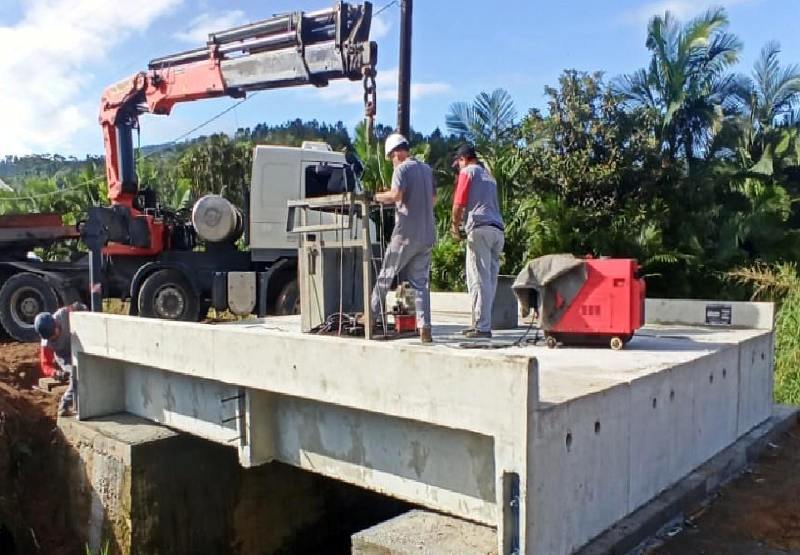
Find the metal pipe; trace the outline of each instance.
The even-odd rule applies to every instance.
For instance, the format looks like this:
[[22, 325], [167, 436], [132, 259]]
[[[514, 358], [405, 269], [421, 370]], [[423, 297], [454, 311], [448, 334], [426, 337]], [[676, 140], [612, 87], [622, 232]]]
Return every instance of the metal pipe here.
[[209, 51], [207, 46], [187, 51], [154, 59], [149, 62], [148, 67], [150, 69], [157, 69], [179, 63], [189, 63], [191, 62], [200, 61], [209, 57]]
[[[231, 43], [219, 47], [218, 51], [222, 54], [226, 54], [231, 52], [257, 50], [261, 51], [268, 50], [277, 50], [299, 45], [298, 35], [294, 30], [280, 35], [274, 35], [236, 43]], [[332, 26], [321, 29], [314, 29], [309, 33], [307, 45], [330, 41], [334, 40], [335, 30]]]
[[209, 42], [214, 42], [217, 44], [224, 44], [253, 37], [281, 33], [285, 32], [294, 28], [292, 17], [287, 15], [274, 19], [267, 20], [209, 34]]
[[90, 306], [92, 312], [103, 312], [102, 270], [102, 247], [95, 245], [90, 249], [89, 260], [90, 290]]
[[280, 35], [275, 35], [245, 42], [228, 44], [219, 47], [219, 52], [222, 54], [239, 51], [245, 51], [253, 49], [265, 50], [268, 49], [276, 49], [297, 45], [297, 37], [295, 32], [288, 32]]
[[401, 12], [400, 45], [399, 60], [397, 126], [398, 132], [407, 138], [410, 130], [410, 101], [411, 67], [412, 25], [413, 0], [401, 0], [400, 4]]
[[[285, 14], [274, 18], [209, 34], [209, 41], [220, 45], [249, 38], [281, 33], [296, 29], [296, 22], [294, 14]], [[329, 25], [335, 21], [335, 9], [330, 8], [307, 14], [303, 14], [306, 24], [317, 25]]]
[[[209, 42], [224, 46], [218, 50], [223, 53], [246, 50], [250, 48], [280, 48], [298, 45], [296, 23], [290, 14], [279, 17], [215, 33], [209, 34]], [[309, 27], [308, 36], [311, 42], [320, 42], [334, 39], [335, 31], [334, 24], [336, 20], [334, 9], [323, 10], [306, 15], [304, 24]], [[162, 67], [205, 60], [209, 55], [209, 48], [206, 46], [150, 60], [149, 69], [157, 69]]]

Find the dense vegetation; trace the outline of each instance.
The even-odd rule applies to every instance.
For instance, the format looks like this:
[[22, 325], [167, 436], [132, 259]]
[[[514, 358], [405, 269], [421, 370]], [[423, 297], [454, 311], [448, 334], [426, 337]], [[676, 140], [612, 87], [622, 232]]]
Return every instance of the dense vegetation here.
[[[779, 43], [767, 43], [748, 76], [732, 72], [743, 46], [730, 30], [726, 12], [718, 8], [682, 25], [668, 13], [650, 20], [646, 45], [651, 57], [648, 66], [611, 79], [598, 72], [565, 71], [554, 86], [546, 88], [547, 107], [521, 113], [503, 88], [481, 94], [472, 101], [454, 104], [446, 116], [446, 133], [413, 134], [414, 153], [435, 167], [440, 192], [437, 213], [440, 238], [434, 253], [433, 283], [437, 289], [463, 289], [463, 245], [452, 242], [447, 231], [454, 176], [449, 164], [453, 148], [464, 139], [473, 142], [498, 182], [508, 235], [502, 271], [513, 274], [529, 259], [552, 252], [636, 257], [645, 268], [650, 296], [745, 298], [781, 274], [785, 286], [769, 289], [770, 298], [785, 300], [779, 321], [779, 369], [782, 400], [800, 401], [798, 326], [800, 290], [794, 264], [800, 256], [800, 211], [796, 201], [800, 192], [800, 68], [781, 59]], [[261, 143], [297, 145], [304, 140], [326, 140], [336, 149], [354, 149], [365, 163], [364, 183], [372, 189], [387, 186], [392, 168], [383, 158], [381, 142], [392, 129], [378, 125], [375, 141], [368, 143], [360, 126], [352, 138], [343, 124], [294, 121], [278, 126], [258, 125], [229, 136], [220, 134], [174, 145], [142, 149], [138, 166], [141, 183], [157, 189], [163, 202], [176, 208], [205, 192], [217, 192], [241, 203], [243, 186], [248, 182], [253, 144]], [[100, 159], [68, 160], [58, 157], [23, 157], [0, 161], [0, 177], [18, 190], [0, 194], [0, 211], [56, 210], [75, 220], [90, 204], [105, 201]]]

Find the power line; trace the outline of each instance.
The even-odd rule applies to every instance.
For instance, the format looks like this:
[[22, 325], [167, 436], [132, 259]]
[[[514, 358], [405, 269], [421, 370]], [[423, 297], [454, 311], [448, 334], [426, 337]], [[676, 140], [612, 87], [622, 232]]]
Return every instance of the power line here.
[[375, 17], [379, 15], [390, 7], [394, 5], [396, 5], [400, 2], [397, 0], [391, 0], [393, 1], [389, 2], [382, 7], [376, 12], [372, 16]]
[[240, 106], [258, 94], [258, 92], [254, 92], [245, 98], [226, 108], [214, 116], [200, 124], [173, 140], [165, 144], [160, 148], [141, 157], [140, 160], [146, 159], [181, 141], [200, 129], [215, 121], [224, 115]]
[[[255, 92], [245, 98], [226, 108], [217, 114], [174, 139], [164, 144], [159, 148], [145, 155], [138, 158], [138, 161], [145, 160], [163, 151], [179, 142], [218, 119], [227, 113], [243, 104], [259, 93]], [[24, 201], [56, 195], [65, 194], [82, 188], [85, 186], [100, 182], [106, 177], [101, 175], [72, 186], [44, 193], [13, 197], [6, 197], [0, 196], [0, 202], [5, 202]]]

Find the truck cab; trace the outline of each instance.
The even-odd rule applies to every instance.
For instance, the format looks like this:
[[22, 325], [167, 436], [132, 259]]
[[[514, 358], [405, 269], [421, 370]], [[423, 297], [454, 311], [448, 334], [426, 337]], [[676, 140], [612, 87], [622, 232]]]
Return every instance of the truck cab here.
[[[255, 147], [253, 159], [249, 214], [250, 231], [249, 238], [251, 256], [254, 261], [271, 261], [290, 252], [295, 256], [299, 244], [298, 235], [287, 233], [287, 202], [293, 200], [361, 190], [361, 186], [344, 153], [333, 151], [327, 143], [306, 141], [299, 147], [260, 145]], [[321, 224], [331, 219], [331, 215], [320, 213]]]
[[[241, 211], [219, 196], [210, 195], [197, 201], [193, 213], [193, 224], [198, 236], [204, 243], [204, 253], [185, 253], [180, 256], [183, 261], [184, 277], [200, 295], [199, 302], [208, 304], [219, 310], [230, 310], [236, 315], [257, 314], [290, 314], [299, 311], [299, 291], [297, 279], [299, 236], [288, 231], [299, 222], [289, 222], [289, 201], [352, 192], [359, 193], [362, 189], [355, 170], [343, 152], [335, 152], [326, 143], [306, 142], [300, 147], [258, 145], [254, 150], [249, 202]], [[338, 216], [328, 211], [311, 210], [309, 223], [320, 224], [334, 223]], [[235, 249], [237, 221], [246, 221], [246, 250]], [[317, 239], [335, 241], [340, 231], [325, 231], [317, 234]], [[352, 239], [358, 239], [361, 233], [361, 225], [352, 225]], [[192, 306], [194, 302], [182, 302], [177, 298], [172, 306]], [[375, 225], [370, 223], [370, 236], [375, 238]]]

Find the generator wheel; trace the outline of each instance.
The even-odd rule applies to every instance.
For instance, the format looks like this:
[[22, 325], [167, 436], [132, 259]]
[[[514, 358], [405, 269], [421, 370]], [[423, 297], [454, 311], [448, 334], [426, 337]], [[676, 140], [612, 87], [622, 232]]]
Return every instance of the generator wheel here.
[[611, 338], [610, 343], [610, 348], [613, 350], [618, 351], [622, 349], [625, 343], [623, 339], [621, 337], [615, 336]]
[[14, 275], [7, 280], [0, 290], [0, 324], [11, 337], [22, 342], [33, 342], [40, 339], [33, 326], [36, 315], [41, 312], [55, 312], [59, 307], [59, 301], [55, 292], [42, 277], [33, 273], [23, 272]]
[[275, 303], [275, 313], [278, 315], [295, 315], [300, 313], [300, 302], [299, 287], [296, 279], [292, 279], [284, 285], [277, 297]]
[[557, 339], [553, 336], [547, 336], [545, 340], [546, 346], [551, 349], [557, 348], [558, 344], [558, 343]]
[[198, 321], [200, 310], [200, 300], [193, 290], [188, 281], [179, 271], [168, 269], [164, 269], [155, 272], [144, 281], [138, 296], [138, 304], [139, 314], [144, 317], [184, 321]]

